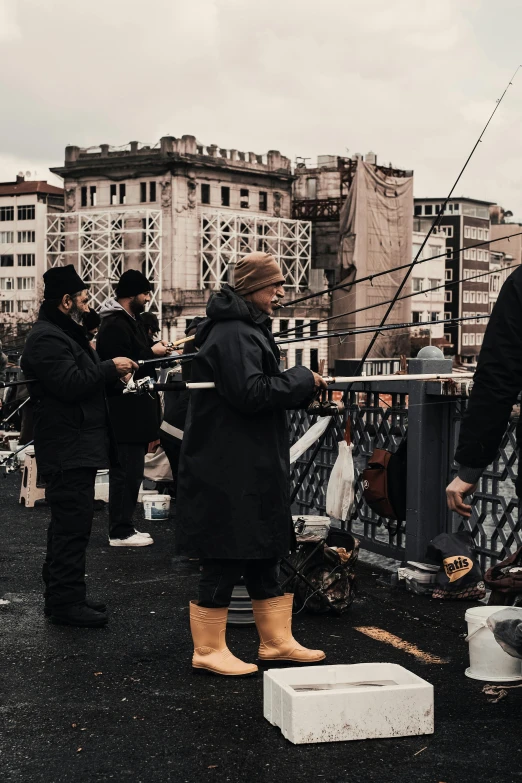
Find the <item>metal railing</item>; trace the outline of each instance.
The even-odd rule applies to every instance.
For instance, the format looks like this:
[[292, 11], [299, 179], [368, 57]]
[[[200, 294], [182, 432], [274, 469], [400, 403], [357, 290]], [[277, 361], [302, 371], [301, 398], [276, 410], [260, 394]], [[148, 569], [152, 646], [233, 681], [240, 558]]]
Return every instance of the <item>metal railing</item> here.
[[[457, 396], [455, 384], [406, 380], [389, 383], [367, 380], [352, 385], [346, 411], [337, 418], [296, 498], [298, 512], [304, 514], [324, 514], [327, 482], [338, 452], [337, 441], [341, 440], [349, 416], [355, 471], [355, 503], [351, 518], [343, 521], [343, 526], [359, 538], [363, 548], [393, 559], [423, 561], [428, 543], [440, 532], [471, 531], [483, 569], [522, 547], [522, 530], [518, 515], [518, 500], [515, 490], [518, 457], [516, 443], [516, 417], [510, 420], [496, 459], [485, 471], [472, 501], [472, 517], [468, 520], [450, 513], [446, 506], [445, 488], [457, 471], [453, 458], [458, 438], [458, 431], [467, 400], [465, 396]], [[394, 452], [407, 434], [408, 471], [406, 519], [396, 522], [379, 518], [364, 501], [361, 475], [374, 448], [384, 448]], [[313, 422], [305, 411], [293, 411], [288, 414], [292, 442], [296, 441]], [[292, 468], [292, 486], [311, 457], [311, 449]], [[343, 388], [340, 383], [329, 390], [330, 396]]]

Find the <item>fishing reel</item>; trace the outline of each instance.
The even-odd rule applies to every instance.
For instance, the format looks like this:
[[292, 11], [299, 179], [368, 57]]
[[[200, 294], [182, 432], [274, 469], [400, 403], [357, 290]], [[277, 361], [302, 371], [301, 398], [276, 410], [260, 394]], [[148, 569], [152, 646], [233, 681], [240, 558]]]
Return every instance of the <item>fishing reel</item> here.
[[133, 375], [125, 387], [122, 394], [135, 394], [140, 395], [147, 394], [151, 395], [154, 391], [154, 380], [149, 376], [135, 381]]
[[326, 389], [319, 389], [314, 398], [307, 408], [307, 412], [311, 415], [317, 415], [321, 417], [340, 414], [344, 409], [343, 401], [337, 401], [328, 399]]

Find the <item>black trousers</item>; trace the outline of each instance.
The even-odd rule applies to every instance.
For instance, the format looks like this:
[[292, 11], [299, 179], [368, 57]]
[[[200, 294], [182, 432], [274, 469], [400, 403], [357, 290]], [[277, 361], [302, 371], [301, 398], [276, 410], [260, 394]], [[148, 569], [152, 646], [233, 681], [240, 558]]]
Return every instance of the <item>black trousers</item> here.
[[200, 606], [211, 608], [229, 607], [233, 589], [243, 577], [250, 598], [256, 600], [262, 600], [284, 595], [279, 583], [279, 559], [243, 560], [221, 559], [204, 559], [202, 563], [202, 569], [199, 587], [198, 602]]
[[47, 603], [52, 607], [64, 606], [85, 601], [86, 595], [85, 574], [86, 552], [92, 527], [96, 468], [79, 468], [46, 475], [46, 498], [51, 510], [51, 521], [48, 528], [46, 557], [42, 571], [45, 588], [44, 596]]
[[109, 538], [123, 539], [133, 535], [135, 530], [133, 517], [144, 472], [144, 460], [148, 444], [130, 443], [118, 443], [118, 450], [119, 466], [110, 468], [109, 475]]

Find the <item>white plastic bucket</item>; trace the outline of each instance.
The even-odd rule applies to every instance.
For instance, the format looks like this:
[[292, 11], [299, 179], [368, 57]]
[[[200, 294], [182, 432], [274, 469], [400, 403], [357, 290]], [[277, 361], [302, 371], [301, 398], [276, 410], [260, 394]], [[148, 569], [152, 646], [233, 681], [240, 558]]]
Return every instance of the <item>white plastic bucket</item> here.
[[491, 682], [506, 682], [522, 679], [522, 660], [508, 655], [496, 641], [493, 634], [486, 624], [488, 617], [496, 612], [503, 610], [505, 606], [481, 606], [468, 609], [465, 614], [468, 630], [467, 640], [469, 645], [470, 667], [465, 670], [466, 676], [474, 679]]
[[145, 519], [150, 520], [167, 520], [169, 516], [170, 506], [170, 495], [150, 494], [152, 495], [144, 495], [143, 499], [144, 515]]

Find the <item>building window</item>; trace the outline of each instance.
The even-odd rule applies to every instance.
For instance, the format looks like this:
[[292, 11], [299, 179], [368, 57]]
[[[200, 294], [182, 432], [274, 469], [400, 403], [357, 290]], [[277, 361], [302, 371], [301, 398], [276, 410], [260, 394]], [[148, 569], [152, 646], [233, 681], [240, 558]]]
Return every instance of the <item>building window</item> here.
[[126, 184], [122, 182], [119, 186], [119, 204], [123, 205], [126, 204]]
[[441, 248], [437, 245], [429, 245], [428, 248], [429, 256], [433, 258], [438, 257], [441, 253]]
[[469, 303], [469, 291], [464, 291], [463, 294], [463, 303]]
[[462, 342], [463, 346], [467, 346], [469, 344], [468, 339], [469, 341], [469, 335], [466, 333], [465, 332], [462, 336]]
[[454, 212], [458, 212], [460, 207], [459, 203], [455, 203], [453, 204], [454, 210]]
[[240, 208], [245, 209], [249, 208], [249, 190], [247, 189], [241, 189], [240, 192]]
[[14, 290], [14, 278], [10, 277], [3, 277], [1, 278], [0, 279], [0, 290], [7, 291]]
[[471, 260], [477, 260], [477, 252], [475, 248], [474, 248], [469, 251]]
[[5, 254], [7, 255], [0, 255], [0, 267], [13, 267], [14, 265], [14, 255], [10, 254], [9, 255]]
[[451, 343], [451, 334], [449, 333], [444, 333], [444, 339], [447, 341], [445, 342]]
[[14, 220], [14, 206], [8, 206], [6, 207], [0, 207], [0, 221], [4, 222], [5, 221], [10, 221]]
[[19, 300], [17, 304], [18, 304], [18, 312], [21, 313], [26, 313], [30, 312], [31, 308], [32, 308], [33, 304], [32, 300]]
[[319, 355], [318, 349], [311, 349], [310, 352], [310, 370], [312, 370], [312, 372], [318, 372], [319, 368], [319, 362], [318, 353]]
[[303, 336], [303, 330], [304, 320], [300, 320], [298, 318], [295, 322], [295, 337], [298, 338], [302, 338]]
[[156, 191], [156, 181], [151, 181], [149, 184], [149, 201], [152, 202], [156, 202], [157, 198]]
[[17, 266], [35, 266], [35, 254], [17, 254]]
[[221, 189], [221, 205], [227, 207], [231, 206], [230, 205], [230, 187], [226, 186], [222, 186]]
[[470, 291], [470, 300], [469, 298], [470, 303], [475, 303], [476, 301], [476, 292], [474, 291]]
[[424, 279], [419, 277], [413, 277], [412, 280], [412, 289], [414, 293], [418, 293], [423, 291], [424, 285]]
[[475, 337], [476, 341], [476, 345], [481, 345], [482, 343], [483, 338], [483, 334], [481, 333], [477, 333]]
[[489, 239], [489, 229], [484, 229], [484, 238], [487, 242]]
[[477, 236], [479, 240], [482, 240], [484, 237], [484, 233], [483, 229], [479, 228], [478, 228], [477, 232]]
[[415, 205], [414, 210], [414, 215], [417, 216], [421, 216], [422, 214], [422, 205]]
[[465, 238], [471, 238], [471, 230], [469, 226], [465, 226], [464, 234]]
[[483, 254], [484, 261], [488, 262], [489, 260], [489, 253], [486, 249], [485, 251], [484, 249]]
[[18, 207], [17, 214], [18, 220], [35, 220], [35, 205], [23, 205]]
[[318, 321], [314, 320], [310, 321], [310, 336], [313, 337], [317, 337], [318, 335]]
[[81, 204], [82, 208], [87, 206], [87, 187], [82, 185], [81, 190]]
[[21, 277], [17, 279], [17, 290], [34, 290], [35, 286], [35, 277]]
[[444, 301], [447, 303], [453, 302], [452, 301], [452, 291], [445, 291], [444, 297]]
[[116, 184], [111, 184], [110, 187], [110, 204], [112, 205], [116, 205], [117, 203], [117, 188]]
[[14, 300], [2, 300], [0, 303], [0, 312], [3, 313], [14, 313]]
[[440, 312], [431, 312], [430, 316], [430, 320], [433, 322], [435, 322], [439, 320], [440, 318]]
[[18, 231], [18, 243], [35, 243], [35, 231]]
[[482, 292], [477, 292], [476, 295], [476, 302], [482, 304]]
[[412, 311], [412, 322], [414, 323], [418, 323], [422, 322], [422, 311]]
[[427, 215], [433, 215], [433, 206], [431, 205], [425, 205], [424, 210], [424, 214]]
[[317, 196], [317, 178], [307, 178], [307, 198], [316, 200]]
[[468, 333], [468, 343], [470, 346], [474, 346], [475, 344], [475, 335], [474, 333], [470, 333], [469, 335]]
[[210, 204], [210, 184], [206, 183], [202, 183], [201, 186], [201, 203], [204, 204]]
[[267, 192], [260, 191], [259, 194], [259, 210], [262, 211], [267, 211], [268, 209], [268, 196]]
[[450, 320], [452, 316], [451, 312], [445, 311], [444, 314], [444, 320]]
[[295, 365], [298, 366], [302, 366], [303, 364], [303, 349], [296, 349], [295, 354]]
[[96, 206], [97, 193], [96, 192], [96, 186], [90, 186], [89, 191], [89, 202], [90, 206]]
[[140, 185], [140, 202], [144, 204], [147, 200], [147, 183], [145, 182], [141, 182]]
[[285, 333], [288, 331], [289, 325], [289, 320], [287, 319], [280, 319], [279, 326], [279, 332], [281, 333]]
[[442, 285], [442, 281], [439, 279], [429, 279], [429, 287], [431, 288], [435, 288]]
[[445, 272], [445, 280], [447, 281], [451, 281], [453, 278], [453, 270], [451, 269], [446, 269]]
[[[14, 232], [8, 231], [3, 231], [5, 232], [0, 232], [0, 244], [6, 244], [13, 243], [14, 239]], [[20, 232], [19, 235], [20, 237]]]

